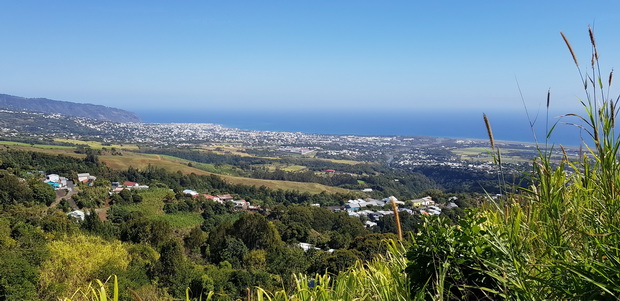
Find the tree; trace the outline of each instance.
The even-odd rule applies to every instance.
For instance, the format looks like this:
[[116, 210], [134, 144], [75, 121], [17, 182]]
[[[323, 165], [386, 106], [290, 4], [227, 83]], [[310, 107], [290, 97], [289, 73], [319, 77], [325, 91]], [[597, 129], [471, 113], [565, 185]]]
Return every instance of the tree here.
[[172, 235], [172, 228], [167, 221], [159, 220], [151, 220], [145, 217], [138, 216], [134, 217], [130, 217], [126, 222], [121, 225], [120, 238], [125, 241], [131, 241], [135, 243], [149, 243], [153, 246], [159, 246]]
[[207, 237], [206, 233], [199, 228], [201, 227], [194, 227], [190, 232], [184, 239], [184, 243], [185, 247], [190, 253], [195, 252], [199, 252], [201, 247], [203, 246], [206, 241]]
[[289, 282], [294, 274], [305, 272], [310, 265], [303, 249], [296, 247], [280, 247], [276, 250], [267, 254], [267, 262], [268, 272], [279, 275], [285, 279], [284, 283], [291, 284]]
[[240, 239], [228, 236], [227, 236], [225, 240], [224, 245], [218, 257], [223, 261], [227, 261], [232, 264], [233, 268], [241, 268], [244, 256], [248, 253], [248, 249], [244, 243]]
[[56, 240], [49, 243], [48, 247], [51, 253], [48, 259], [41, 265], [40, 296], [47, 300], [55, 300], [55, 296], [68, 295], [93, 279], [105, 279], [110, 275], [125, 270], [129, 263], [129, 254], [120, 241], [108, 242], [99, 237], [78, 234], [67, 236], [61, 240]]
[[281, 238], [275, 226], [263, 216], [259, 214], [244, 214], [234, 223], [230, 233], [231, 235], [240, 239], [250, 250], [259, 249], [271, 250], [283, 244]]
[[86, 215], [84, 221], [80, 225], [81, 228], [92, 233], [100, 236], [106, 239], [116, 238], [117, 228], [110, 222], [105, 222], [101, 221], [98, 215], [94, 211]]
[[303, 224], [298, 222], [293, 222], [284, 228], [282, 235], [282, 239], [288, 242], [290, 241], [303, 242], [307, 241], [309, 230], [307, 224]]
[[37, 291], [38, 277], [36, 269], [33, 265], [24, 258], [18, 252], [6, 249], [7, 250], [0, 251], [0, 269], [3, 273], [0, 273], [0, 300], [33, 300], [37, 299]]
[[163, 285], [169, 287], [174, 284], [175, 280], [184, 264], [184, 260], [183, 251], [181, 246], [176, 240], [170, 240], [163, 243], [161, 247], [160, 256], [159, 261], [157, 265], [157, 274]]
[[253, 250], [249, 252], [244, 256], [243, 260], [245, 267], [249, 270], [263, 270], [266, 268], [267, 252], [264, 250]]
[[326, 264], [323, 269], [329, 272], [329, 273], [336, 274], [341, 271], [343, 271], [354, 264], [359, 258], [353, 251], [344, 249], [340, 249], [335, 251], [330, 255], [326, 258]]
[[133, 201], [133, 195], [129, 189], [124, 189], [119, 192], [119, 196], [123, 199], [124, 202], [128, 203], [132, 203]]
[[55, 200], [56, 195], [54, 189], [49, 185], [45, 183], [39, 181], [33, 178], [29, 183], [33, 193], [33, 200], [37, 202], [45, 204], [47, 206], [51, 205]]
[[356, 237], [351, 244], [351, 248], [356, 250], [360, 252], [361, 256], [364, 260], [368, 261], [372, 259], [377, 255], [384, 255], [387, 251], [387, 245], [386, 240], [397, 240], [397, 236], [392, 233], [380, 234], [374, 233]]
[[20, 203], [32, 200], [33, 193], [30, 187], [26, 183], [22, 181], [16, 176], [9, 173], [5, 171], [0, 171], [0, 204], [13, 204]]

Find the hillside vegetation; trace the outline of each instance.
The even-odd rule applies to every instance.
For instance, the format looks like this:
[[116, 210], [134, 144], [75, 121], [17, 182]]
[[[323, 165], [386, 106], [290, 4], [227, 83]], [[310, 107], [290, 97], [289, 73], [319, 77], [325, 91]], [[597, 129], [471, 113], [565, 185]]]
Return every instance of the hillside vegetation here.
[[[290, 181], [270, 180], [258, 179], [225, 175], [207, 171], [194, 167], [188, 166], [189, 163], [194, 166], [201, 166], [196, 162], [162, 155], [135, 153], [128, 151], [123, 151], [122, 156], [105, 153], [97, 157], [110, 168], [118, 170], [123, 170], [131, 167], [141, 169], [148, 167], [150, 165], [161, 167], [174, 172], [179, 171], [185, 174], [209, 175], [214, 174], [218, 174], [226, 181], [232, 184], [254, 185], [258, 187], [263, 186], [274, 189], [290, 190], [294, 190], [316, 194], [324, 191], [330, 193], [346, 193], [351, 192], [346, 189], [324, 185], [316, 183], [306, 183]], [[34, 145], [23, 143], [7, 141], [0, 141], [0, 145], [4, 145], [14, 149], [39, 152], [56, 155], [65, 155], [80, 158], [85, 158], [84, 154], [75, 153], [76, 148], [68, 146], [46, 145]], [[78, 141], [72, 141], [76, 143], [81, 143]], [[133, 149], [132, 145], [129, 149]]]
[[0, 94], [0, 109], [16, 111], [24, 111], [37, 112], [51, 114], [60, 114], [68, 116], [83, 117], [97, 120], [101, 120], [121, 122], [141, 122], [140, 118], [132, 112], [125, 111], [120, 109], [107, 107], [100, 105], [87, 104], [53, 100], [44, 98], [27, 98], [3, 94]]

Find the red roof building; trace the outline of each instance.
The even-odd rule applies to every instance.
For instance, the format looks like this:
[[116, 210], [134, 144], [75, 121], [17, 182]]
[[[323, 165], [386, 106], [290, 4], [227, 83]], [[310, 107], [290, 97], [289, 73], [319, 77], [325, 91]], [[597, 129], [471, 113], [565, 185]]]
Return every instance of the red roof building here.
[[138, 186], [139, 184], [135, 182], [127, 181], [126, 181], [122, 184], [127, 187], [132, 186]]

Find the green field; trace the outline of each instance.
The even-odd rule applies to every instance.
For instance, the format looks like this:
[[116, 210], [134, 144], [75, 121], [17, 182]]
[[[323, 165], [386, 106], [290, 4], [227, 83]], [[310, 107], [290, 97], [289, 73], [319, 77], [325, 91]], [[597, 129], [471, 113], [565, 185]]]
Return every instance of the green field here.
[[[126, 169], [130, 166], [140, 169], [147, 167], [150, 164], [155, 166], [162, 167], [170, 171], [180, 171], [187, 174], [194, 173], [200, 175], [209, 175], [214, 173], [205, 171], [195, 167], [189, 167], [186, 163], [190, 162], [194, 165], [200, 165], [201, 163], [194, 162], [173, 157], [159, 155], [124, 152], [123, 156], [119, 156], [103, 155], [99, 157], [101, 161], [105, 163], [110, 167], [114, 169]], [[272, 189], [295, 190], [316, 194], [324, 191], [334, 193], [346, 193], [351, 191], [346, 189], [314, 183], [307, 183], [287, 181], [269, 180], [257, 179], [217, 174], [229, 183], [259, 186], [265, 186]]]
[[182, 212], [171, 214], [166, 214], [163, 210], [164, 205], [163, 198], [171, 192], [167, 189], [163, 189], [151, 189], [138, 191], [143, 198], [143, 201], [139, 203], [123, 205], [118, 205], [121, 207], [132, 212], [136, 211], [141, 212], [146, 216], [154, 220], [164, 220], [170, 223], [175, 228], [188, 228], [200, 225], [203, 221], [202, 217], [199, 213], [193, 212]]
[[333, 159], [315, 158], [315, 159], [319, 160], [332, 162], [335, 163], [353, 165], [360, 164], [367, 163], [365, 162], [350, 160], [345, 160]]
[[70, 146], [49, 145], [37, 144], [31, 144], [18, 142], [8, 141], [0, 141], [0, 144], [10, 146], [20, 146], [37, 148], [42, 149], [74, 149], [74, 147]]
[[302, 171], [307, 169], [307, 167], [306, 166], [290, 164], [284, 164], [275, 162], [270, 164], [263, 164], [258, 166], [263, 167], [270, 171], [274, 171], [278, 169], [289, 172], [297, 172]]
[[150, 219], [167, 221], [172, 227], [177, 228], [192, 228], [201, 224], [204, 220], [200, 214], [195, 212], [178, 212], [180, 213], [158, 215], [154, 215], [149, 217]]
[[123, 205], [119, 205], [122, 207], [130, 211], [137, 211], [141, 212], [147, 216], [161, 215], [164, 214], [163, 208], [164, 206], [163, 200], [166, 195], [170, 193], [169, 189], [162, 189], [164, 188], [154, 189], [153, 188], [146, 190], [142, 190], [138, 192], [143, 198], [142, 202], [138, 203]]
[[[488, 147], [470, 147], [466, 148], [463, 148], [451, 150], [454, 154], [459, 156], [461, 160], [484, 162], [493, 161], [493, 154], [492, 150]], [[501, 149], [500, 151], [502, 155], [502, 161], [506, 163], [517, 163], [530, 162], [531, 158], [524, 157], [516, 154], [523, 154], [526, 152], [524, 150], [514, 149]], [[510, 153], [515, 155], [507, 155]]]
[[465, 148], [457, 149], [453, 150], [453, 153], [460, 155], [472, 156], [481, 155], [489, 156], [491, 153], [491, 149], [488, 147], [467, 147], [469, 148]]

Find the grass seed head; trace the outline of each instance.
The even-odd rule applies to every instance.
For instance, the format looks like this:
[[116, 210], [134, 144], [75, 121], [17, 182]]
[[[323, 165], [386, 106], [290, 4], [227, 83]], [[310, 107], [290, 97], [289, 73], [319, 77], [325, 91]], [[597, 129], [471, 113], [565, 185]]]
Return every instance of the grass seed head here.
[[596, 60], [598, 60], [599, 59], [596, 44], [592, 28], [589, 25], [588, 28], [589, 34], [591, 42], [591, 43], [594, 49], [594, 54], [593, 54]]
[[568, 40], [564, 34], [563, 32], [560, 32], [562, 37], [564, 40], [570, 52], [575, 63], [578, 68], [579, 66], [577, 59], [573, 50]]
[[494, 139], [491, 126], [486, 114], [483, 113], [483, 117], [488, 134], [492, 150], [493, 148], [494, 150], [495, 146]]

